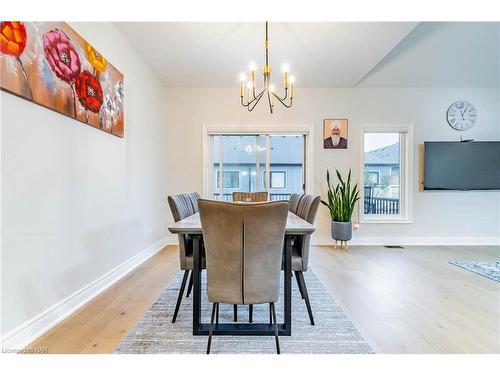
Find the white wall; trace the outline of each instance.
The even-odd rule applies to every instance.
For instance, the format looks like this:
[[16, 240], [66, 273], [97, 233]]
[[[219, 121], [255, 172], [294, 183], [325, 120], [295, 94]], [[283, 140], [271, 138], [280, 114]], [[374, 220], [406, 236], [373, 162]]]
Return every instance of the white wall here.
[[126, 95], [125, 112], [125, 139], [118, 138], [4, 92], [1, 93], [2, 175], [2, 337], [9, 337], [26, 323], [34, 323], [54, 306], [144, 250], [164, 240], [166, 234], [167, 206], [166, 150], [165, 87], [111, 23], [71, 23], [75, 30], [104, 54], [124, 74]]
[[[314, 172], [314, 193], [325, 196], [325, 169], [336, 167], [344, 171], [351, 167], [357, 175], [358, 164], [359, 125], [364, 123], [415, 124], [415, 145], [413, 187], [414, 222], [410, 224], [364, 224], [354, 233], [354, 241], [361, 243], [387, 243], [391, 242], [420, 243], [482, 243], [500, 243], [500, 192], [418, 192], [417, 177], [418, 170], [417, 145], [427, 140], [458, 140], [458, 133], [446, 125], [445, 114], [448, 107], [454, 100], [465, 99], [475, 104], [479, 115], [476, 126], [463, 135], [478, 140], [500, 140], [500, 120], [498, 112], [499, 90], [489, 88], [427, 88], [398, 89], [394, 88], [376, 89], [367, 88], [343, 89], [297, 89], [294, 107], [288, 110], [280, 107], [275, 114], [270, 115], [265, 103], [261, 103], [253, 112], [249, 113], [239, 105], [238, 89], [236, 84], [234, 89], [201, 89], [167, 88], [167, 140], [168, 158], [167, 175], [172, 184], [169, 188], [170, 194], [202, 189], [202, 152], [201, 148], [202, 124], [230, 124], [249, 126], [256, 124], [314, 124], [315, 129]], [[349, 118], [349, 150], [324, 150], [322, 144], [322, 126], [323, 118]], [[329, 217], [326, 209], [321, 207], [318, 214], [316, 240], [324, 244], [329, 238]]]

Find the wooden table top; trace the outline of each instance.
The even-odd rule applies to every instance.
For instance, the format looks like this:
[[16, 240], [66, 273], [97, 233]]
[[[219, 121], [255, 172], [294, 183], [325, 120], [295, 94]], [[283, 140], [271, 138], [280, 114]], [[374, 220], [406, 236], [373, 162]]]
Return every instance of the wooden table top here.
[[[195, 214], [187, 217], [171, 225], [168, 229], [171, 233], [178, 234], [202, 234], [202, 229], [200, 220], [199, 213], [195, 213]], [[288, 234], [293, 234], [300, 235], [311, 234], [315, 231], [315, 227], [311, 224], [300, 217], [288, 211], [285, 233]]]

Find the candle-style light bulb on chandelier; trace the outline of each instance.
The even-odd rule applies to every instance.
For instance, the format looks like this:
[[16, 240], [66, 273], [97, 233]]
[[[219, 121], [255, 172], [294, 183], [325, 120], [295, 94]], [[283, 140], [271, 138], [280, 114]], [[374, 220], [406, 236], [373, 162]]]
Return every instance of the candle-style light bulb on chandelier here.
[[250, 67], [250, 78], [247, 82], [245, 74], [240, 74], [240, 95], [241, 103], [248, 111], [252, 111], [260, 101], [263, 96], [266, 96], [269, 106], [270, 112], [273, 113], [275, 102], [277, 101], [287, 108], [291, 108], [294, 94], [294, 76], [289, 76], [288, 67], [283, 67], [283, 85], [284, 93], [282, 97], [276, 93], [276, 88], [271, 82], [271, 67], [269, 63], [268, 23], [266, 20], [265, 27], [265, 64], [262, 70], [263, 74], [263, 89], [257, 93], [256, 80], [256, 67], [254, 63]]

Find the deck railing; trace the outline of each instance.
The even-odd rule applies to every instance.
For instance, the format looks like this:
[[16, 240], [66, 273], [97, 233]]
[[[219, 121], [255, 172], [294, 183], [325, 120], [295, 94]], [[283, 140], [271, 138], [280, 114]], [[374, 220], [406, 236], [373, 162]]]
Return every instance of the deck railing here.
[[[287, 193], [281, 194], [271, 193], [270, 195], [270, 199], [271, 201], [278, 200], [289, 200], [290, 197], [292, 193]], [[223, 200], [227, 202], [232, 202], [232, 193], [224, 193], [223, 196]], [[216, 200], [220, 200], [220, 194], [218, 193], [214, 193], [212, 197]]]
[[[364, 196], [364, 214], [399, 214], [399, 199], [395, 198], [369, 197]], [[280, 194], [273, 193], [269, 195], [271, 201], [278, 200], [288, 200], [292, 193], [288, 193]], [[223, 200], [227, 202], [232, 202], [232, 193], [223, 193]], [[220, 193], [214, 193], [212, 197], [216, 200], [220, 200]]]
[[399, 200], [400, 199], [396, 198], [368, 197], [366, 195], [364, 198], [364, 214], [399, 214]]

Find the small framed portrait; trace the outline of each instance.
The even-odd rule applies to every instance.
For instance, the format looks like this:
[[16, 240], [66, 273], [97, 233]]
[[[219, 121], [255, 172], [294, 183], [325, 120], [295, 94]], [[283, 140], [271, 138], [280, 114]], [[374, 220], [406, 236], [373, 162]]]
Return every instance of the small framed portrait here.
[[324, 149], [347, 149], [348, 143], [348, 119], [324, 119]]

